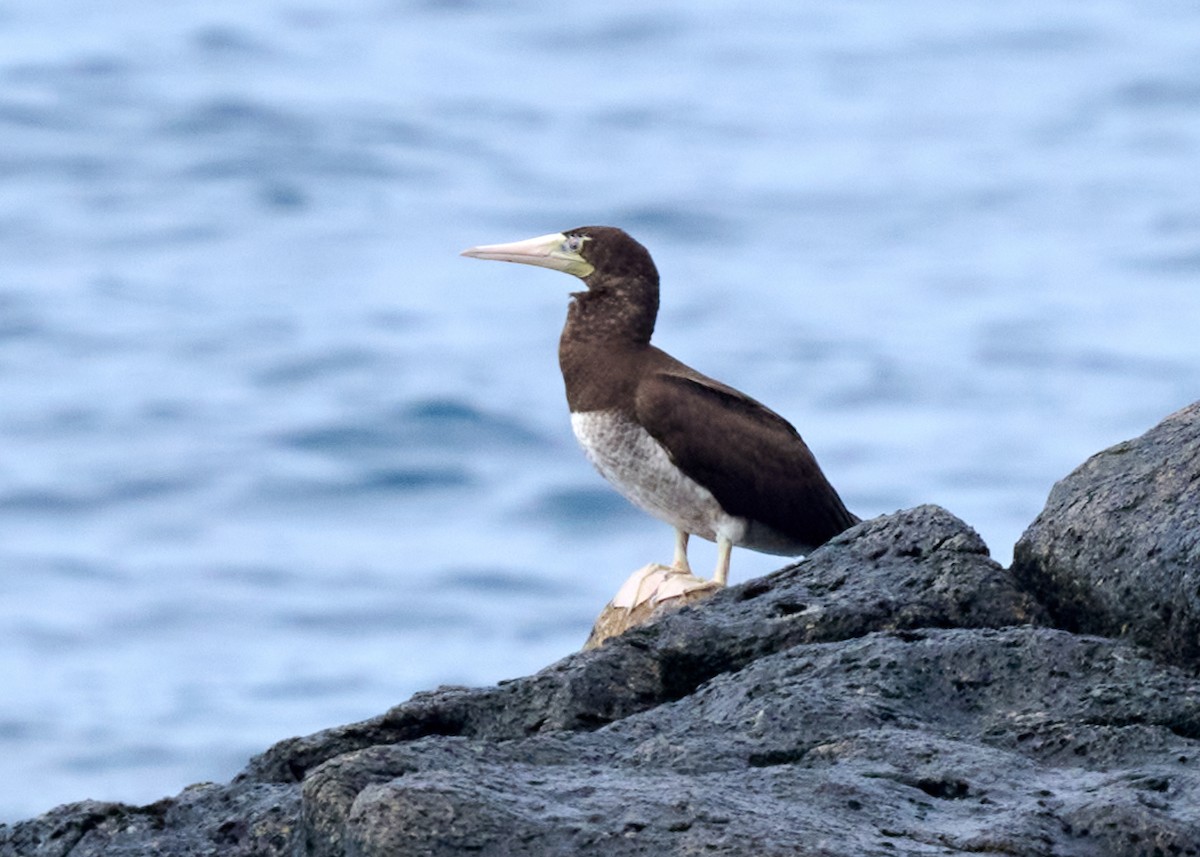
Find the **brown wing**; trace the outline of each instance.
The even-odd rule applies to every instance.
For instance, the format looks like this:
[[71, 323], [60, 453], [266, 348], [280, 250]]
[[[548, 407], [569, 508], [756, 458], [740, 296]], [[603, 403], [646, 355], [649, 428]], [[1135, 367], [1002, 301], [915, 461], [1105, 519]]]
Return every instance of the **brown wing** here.
[[634, 404], [638, 421], [664, 446], [675, 465], [713, 494], [729, 514], [756, 520], [805, 545], [817, 547], [858, 520], [847, 510], [797, 431], [782, 417], [738, 391], [693, 372], [680, 364], [680, 371], [658, 371], [644, 377], [638, 386]]

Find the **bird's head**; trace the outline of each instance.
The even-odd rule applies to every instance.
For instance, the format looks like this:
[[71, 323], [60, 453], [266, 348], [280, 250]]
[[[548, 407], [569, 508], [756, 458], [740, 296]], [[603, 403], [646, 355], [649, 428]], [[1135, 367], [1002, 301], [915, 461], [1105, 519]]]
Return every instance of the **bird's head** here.
[[571, 274], [581, 279], [591, 289], [614, 279], [642, 279], [657, 285], [658, 277], [656, 268], [648, 251], [624, 231], [615, 227], [589, 226], [504, 244], [480, 245], [461, 252], [463, 256], [482, 259], [506, 261], [545, 267]]

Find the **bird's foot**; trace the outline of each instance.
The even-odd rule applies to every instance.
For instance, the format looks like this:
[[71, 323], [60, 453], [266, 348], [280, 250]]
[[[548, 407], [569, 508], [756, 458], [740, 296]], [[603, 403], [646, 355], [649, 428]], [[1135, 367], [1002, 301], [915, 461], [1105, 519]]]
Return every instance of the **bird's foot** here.
[[632, 627], [644, 624], [661, 615], [690, 603], [705, 599], [721, 589], [724, 585], [713, 580], [705, 580], [675, 567], [651, 563], [633, 573], [600, 615], [584, 648], [593, 648]]
[[690, 601], [719, 590], [723, 585], [713, 580], [706, 580], [693, 575], [688, 567], [667, 566], [656, 563], [650, 563], [635, 572], [627, 579], [611, 602], [611, 607], [632, 610], [644, 604], [654, 605], [674, 599]]
[[[676, 528], [672, 568], [675, 572], [691, 576], [691, 571], [687, 554], [688, 543], [690, 536], [686, 531]], [[662, 568], [656, 564], [650, 564], [647, 568], [655, 567]]]

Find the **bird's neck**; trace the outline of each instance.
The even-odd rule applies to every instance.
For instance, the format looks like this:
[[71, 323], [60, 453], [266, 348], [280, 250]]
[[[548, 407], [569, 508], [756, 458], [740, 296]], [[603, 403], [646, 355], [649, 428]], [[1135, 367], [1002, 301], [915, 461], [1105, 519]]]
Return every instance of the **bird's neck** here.
[[629, 392], [624, 387], [633, 382], [633, 374], [621, 369], [649, 346], [658, 310], [658, 283], [639, 278], [589, 284], [588, 291], [574, 294], [559, 344], [559, 360], [571, 410], [576, 411], [618, 406]]
[[562, 339], [603, 343], [613, 346], [648, 346], [654, 329], [659, 302], [657, 281], [638, 277], [614, 279], [607, 281], [589, 282], [587, 291], [573, 294]]

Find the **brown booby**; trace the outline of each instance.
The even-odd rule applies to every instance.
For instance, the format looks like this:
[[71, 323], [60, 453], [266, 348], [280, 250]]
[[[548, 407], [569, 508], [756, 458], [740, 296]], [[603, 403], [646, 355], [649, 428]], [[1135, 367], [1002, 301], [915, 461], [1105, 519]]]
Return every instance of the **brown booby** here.
[[581, 278], [587, 290], [573, 293], [558, 351], [574, 433], [594, 467], [632, 503], [676, 528], [673, 570], [691, 575], [686, 555], [689, 534], [717, 543], [718, 557], [713, 583], [725, 585], [733, 545], [767, 553], [794, 556], [808, 553], [860, 520], [848, 511], [796, 429], [777, 413], [735, 389], [698, 372], [650, 344], [659, 306], [659, 275], [648, 250], [621, 229], [593, 225], [506, 244], [481, 245], [462, 252], [464, 256], [549, 267]]

